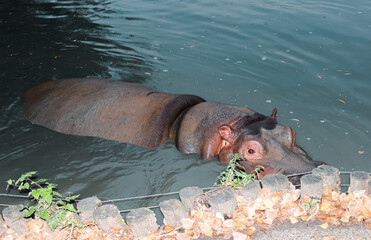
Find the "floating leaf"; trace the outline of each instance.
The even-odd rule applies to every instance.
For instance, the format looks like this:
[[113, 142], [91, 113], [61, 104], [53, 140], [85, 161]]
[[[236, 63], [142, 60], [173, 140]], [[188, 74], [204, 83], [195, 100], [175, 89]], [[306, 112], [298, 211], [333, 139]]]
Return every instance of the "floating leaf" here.
[[338, 101], [344, 104], [345, 104], [347, 103], [343, 100], [339, 99], [337, 99]]

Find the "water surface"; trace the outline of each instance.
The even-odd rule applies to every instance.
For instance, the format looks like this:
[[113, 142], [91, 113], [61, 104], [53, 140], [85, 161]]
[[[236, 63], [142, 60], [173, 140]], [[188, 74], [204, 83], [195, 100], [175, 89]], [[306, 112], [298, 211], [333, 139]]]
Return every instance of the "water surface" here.
[[[18, 177], [24, 171], [37, 170], [41, 178], [48, 178], [59, 185], [59, 193], [79, 193], [84, 197], [94, 195], [110, 199], [174, 191], [190, 186], [210, 187], [225, 166], [216, 160], [202, 160], [196, 155], [182, 156], [170, 142], [153, 151], [128, 144], [94, 138], [64, 135], [29, 123], [23, 116], [20, 94], [31, 86], [53, 79], [77, 77], [99, 77], [141, 83], [166, 92], [196, 94], [208, 100], [248, 107], [267, 115], [277, 106], [279, 123], [292, 127], [297, 133], [297, 142], [316, 160], [323, 161], [342, 170], [364, 170], [370, 172], [371, 81], [369, 75], [371, 68], [371, 3], [367, 0], [305, 1], [171, 1], [79, 0], [32, 1], [10, 0], [0, 2], [0, 143], [0, 193], [5, 193], [5, 180]], [[120, 210], [158, 204], [165, 197], [146, 200], [119, 203]], [[0, 197], [0, 203], [11, 203], [15, 200]]]

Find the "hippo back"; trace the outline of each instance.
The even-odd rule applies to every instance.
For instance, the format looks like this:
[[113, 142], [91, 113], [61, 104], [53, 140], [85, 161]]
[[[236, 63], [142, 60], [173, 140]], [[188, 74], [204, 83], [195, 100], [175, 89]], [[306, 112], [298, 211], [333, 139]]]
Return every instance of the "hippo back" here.
[[185, 109], [204, 101], [202, 98], [192, 95], [181, 95], [169, 94], [152, 89], [139, 84], [103, 79], [69, 79], [45, 82], [26, 91], [23, 95], [25, 116], [31, 122], [62, 133], [86, 136], [94, 136], [133, 144], [152, 149], [156, 148], [168, 139], [169, 129], [176, 118]]

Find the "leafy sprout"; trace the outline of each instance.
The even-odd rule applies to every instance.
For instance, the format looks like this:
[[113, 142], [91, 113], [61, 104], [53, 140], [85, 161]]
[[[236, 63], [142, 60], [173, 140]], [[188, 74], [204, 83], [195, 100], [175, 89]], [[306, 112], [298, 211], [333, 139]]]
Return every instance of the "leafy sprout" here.
[[232, 159], [230, 161], [225, 171], [221, 172], [217, 179], [218, 186], [223, 186], [240, 187], [247, 184], [251, 180], [255, 180], [259, 178], [259, 172], [264, 169], [264, 167], [259, 165], [258, 164], [254, 170], [253, 170], [251, 174], [247, 174], [244, 170], [246, 169], [238, 162], [243, 161], [240, 156], [236, 153]]
[[319, 204], [320, 200], [314, 199], [312, 201], [308, 201], [308, 202], [303, 204], [303, 206], [305, 209], [306, 210], [313, 206], [316, 206], [314, 205]]
[[8, 179], [7, 184], [6, 191], [11, 187], [15, 187], [20, 191], [28, 191], [28, 195], [32, 201], [23, 206], [19, 211], [23, 211], [25, 218], [29, 218], [36, 214], [37, 216], [46, 221], [50, 228], [54, 230], [59, 225], [66, 227], [69, 225], [74, 225], [74, 221], [71, 214], [76, 212], [73, 202], [80, 196], [78, 195], [64, 197], [56, 191], [57, 185], [52, 183], [49, 183], [47, 179], [34, 180], [35, 178], [36, 170], [22, 174], [17, 180]]

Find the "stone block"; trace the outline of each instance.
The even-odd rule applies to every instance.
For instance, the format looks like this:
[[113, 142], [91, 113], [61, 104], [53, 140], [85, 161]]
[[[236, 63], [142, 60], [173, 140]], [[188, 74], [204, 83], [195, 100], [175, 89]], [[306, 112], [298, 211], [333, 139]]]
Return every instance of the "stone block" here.
[[360, 190], [365, 190], [367, 191], [369, 180], [370, 182], [370, 176], [367, 172], [361, 171], [355, 171], [350, 174], [350, 183], [349, 190], [353, 192]]
[[289, 180], [285, 175], [281, 174], [269, 174], [265, 176], [264, 176], [262, 180], [261, 181], [262, 187], [265, 188], [269, 189], [272, 192], [281, 192], [290, 191], [292, 185]]
[[367, 191], [366, 189], [366, 194], [369, 196], [371, 196], [371, 180], [369, 180], [368, 182]]
[[8, 227], [13, 230], [16, 234], [21, 235], [24, 233], [27, 227], [27, 222], [25, 218], [23, 218], [23, 213], [19, 210], [24, 206], [22, 205], [12, 205], [3, 209], [2, 214], [5, 222]]
[[340, 192], [341, 188], [341, 186], [340, 173], [338, 169], [332, 166], [326, 165], [321, 165], [316, 168], [312, 170], [312, 174], [316, 176], [320, 176], [322, 178], [323, 182], [323, 190], [326, 194], [331, 187], [333, 191]]
[[260, 186], [260, 182], [258, 181], [252, 181], [252, 180], [246, 185], [242, 186], [240, 190], [237, 190], [237, 193], [241, 196], [252, 201], [256, 200], [259, 197], [261, 188]]
[[162, 202], [159, 204], [161, 212], [163, 213], [164, 217], [164, 224], [176, 227], [176, 226], [181, 224], [181, 220], [188, 217], [188, 211], [186, 208], [179, 200], [175, 199], [171, 199]]
[[98, 207], [93, 213], [94, 220], [100, 228], [106, 232], [115, 233], [116, 233], [115, 229], [120, 229], [127, 230], [127, 226], [122, 218], [118, 209], [116, 205], [110, 204], [109, 204]]
[[92, 197], [84, 198], [77, 203], [77, 210], [80, 211], [79, 215], [80, 221], [84, 222], [87, 221], [94, 221], [94, 219], [93, 214], [96, 209], [102, 205], [102, 203], [100, 199], [99, 199], [95, 196]]
[[155, 214], [150, 209], [146, 208], [138, 208], [140, 209], [136, 209], [129, 212], [126, 218], [127, 223], [129, 226], [135, 238], [136, 237], [144, 237], [148, 235], [150, 233], [158, 230], [158, 226], [156, 220]]
[[301, 197], [308, 196], [312, 198], [319, 199], [321, 199], [323, 191], [323, 181], [321, 177], [312, 174], [308, 174], [303, 176], [302, 176], [300, 180], [301, 182]]
[[179, 194], [181, 201], [184, 205], [188, 211], [189, 211], [198, 207], [198, 205], [199, 204], [195, 203], [196, 197], [202, 194], [204, 194], [203, 193], [202, 189], [196, 186], [190, 186], [192, 187], [187, 187], [180, 190]]
[[212, 190], [206, 193], [207, 200], [210, 206], [214, 211], [222, 213], [226, 218], [231, 218], [237, 206], [236, 198], [235, 197], [235, 193], [233, 189], [229, 187], [227, 187], [217, 190]]

